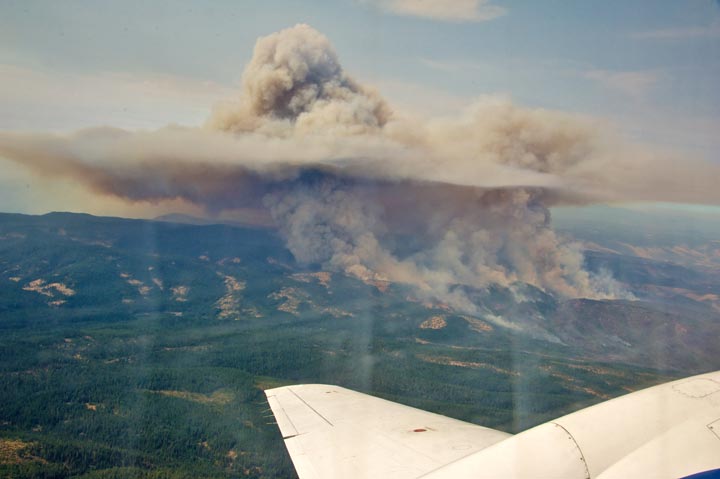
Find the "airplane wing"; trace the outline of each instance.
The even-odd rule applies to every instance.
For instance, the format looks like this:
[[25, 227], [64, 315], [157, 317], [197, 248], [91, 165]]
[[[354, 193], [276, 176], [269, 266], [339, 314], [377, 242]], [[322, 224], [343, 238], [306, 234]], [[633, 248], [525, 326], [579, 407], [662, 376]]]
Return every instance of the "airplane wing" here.
[[300, 479], [361, 478], [415, 478], [476, 452], [511, 436], [505, 433], [395, 403], [335, 386], [319, 385], [296, 385], [264, 391]]
[[719, 371], [668, 383], [632, 393], [576, 412], [511, 436], [505, 433], [473, 425], [334, 386], [318, 385], [299, 385], [267, 390], [266, 394], [300, 479], [363, 478], [489, 479], [504, 478], [527, 479], [618, 479], [630, 477], [666, 478], [720, 478], [720, 375]]
[[[720, 371], [662, 384], [629, 394], [586, 408], [517, 434], [472, 456], [457, 461], [428, 476], [427, 479], [465, 478], [483, 479], [510, 478], [624, 479], [628, 478], [677, 479], [720, 468]], [[713, 478], [718, 478], [720, 474], [714, 472]]]

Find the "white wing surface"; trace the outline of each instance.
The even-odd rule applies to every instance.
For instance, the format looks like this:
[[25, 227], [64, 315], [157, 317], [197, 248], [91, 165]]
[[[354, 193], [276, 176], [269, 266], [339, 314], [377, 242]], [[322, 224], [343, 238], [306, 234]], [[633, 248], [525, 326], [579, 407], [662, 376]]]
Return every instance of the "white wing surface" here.
[[335, 386], [319, 385], [299, 385], [266, 390], [266, 395], [300, 479], [363, 478], [415, 478], [469, 455], [509, 437], [509, 434], [460, 421]]
[[315, 385], [292, 386], [265, 391], [298, 473], [301, 479], [358, 478], [502, 479], [614, 479], [637, 477], [676, 479], [708, 471], [703, 477], [720, 477], [720, 371], [660, 385], [605, 402], [557, 419], [513, 436], [333, 386]]
[[664, 384], [623, 396], [579, 411], [520, 433], [509, 439], [429, 474], [427, 479], [466, 478], [482, 479], [509, 478], [625, 479], [631, 478], [676, 479], [720, 468], [720, 437], [714, 426], [720, 418], [720, 371]]

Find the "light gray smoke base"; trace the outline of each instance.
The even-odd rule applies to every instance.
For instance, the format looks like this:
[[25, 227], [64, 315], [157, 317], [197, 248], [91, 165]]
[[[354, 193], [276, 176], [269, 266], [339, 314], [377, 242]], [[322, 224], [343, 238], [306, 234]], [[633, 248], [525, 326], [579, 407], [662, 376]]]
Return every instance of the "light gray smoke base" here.
[[[593, 277], [583, 269], [583, 258], [579, 244], [560, 240], [550, 227], [550, 214], [541, 202], [543, 191], [519, 188], [486, 190], [409, 183], [390, 185], [373, 182], [353, 183], [330, 175], [313, 175], [308, 179], [290, 184], [266, 195], [264, 201], [287, 239], [287, 245], [300, 262], [321, 264], [334, 270], [341, 270], [367, 281], [387, 281], [413, 284], [428, 297], [474, 313], [476, 308], [455, 286], [462, 285], [480, 289], [496, 283], [508, 287], [518, 282], [531, 284], [562, 296], [577, 297], [611, 298], [625, 295], [617, 283], [608, 277]], [[410, 249], [406, 239], [411, 237], [417, 239]]]
[[458, 286], [481, 287], [527, 283], [565, 297], [615, 298], [628, 296], [609, 275], [593, 276], [584, 269], [580, 245], [560, 238], [551, 228], [548, 207], [555, 204], [613, 200], [648, 200], [720, 203], [717, 165], [664, 155], [620, 141], [600, 123], [564, 113], [518, 107], [506, 99], [482, 98], [455, 117], [426, 120], [395, 115], [376, 93], [352, 80], [342, 68], [328, 39], [305, 24], [260, 39], [244, 74], [240, 97], [216, 109], [205, 128], [169, 127], [150, 132], [132, 132], [108, 128], [95, 128], [68, 135], [0, 133], [0, 155], [46, 177], [68, 177], [95, 192], [135, 202], [159, 202], [178, 199], [202, 207], [212, 214], [227, 210], [252, 209], [272, 217], [298, 261], [341, 271], [369, 282], [388, 281], [411, 284], [424, 296], [474, 313], [475, 307]]

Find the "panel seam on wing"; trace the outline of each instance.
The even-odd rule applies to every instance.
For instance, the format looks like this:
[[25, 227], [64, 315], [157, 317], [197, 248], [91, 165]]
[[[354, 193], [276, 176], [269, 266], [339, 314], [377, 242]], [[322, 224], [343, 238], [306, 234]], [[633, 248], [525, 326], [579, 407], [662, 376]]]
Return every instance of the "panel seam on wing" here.
[[334, 428], [334, 425], [314, 408], [309, 404], [300, 396], [292, 389], [288, 390], [294, 395], [304, 404], [311, 410], [321, 418], [329, 425]]
[[567, 434], [569, 438], [574, 444], [578, 451], [585, 470], [586, 478], [591, 479], [591, 475], [589, 469], [588, 464], [581, 448], [578, 443], [570, 432], [570, 431], [560, 424], [556, 422], [550, 422], [555, 426], [560, 428]]

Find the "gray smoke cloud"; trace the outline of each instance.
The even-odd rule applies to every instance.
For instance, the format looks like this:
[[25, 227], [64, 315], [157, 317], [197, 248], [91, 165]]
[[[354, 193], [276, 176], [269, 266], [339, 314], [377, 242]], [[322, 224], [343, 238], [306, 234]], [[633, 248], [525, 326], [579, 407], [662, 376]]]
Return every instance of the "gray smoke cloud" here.
[[312, 178], [265, 196], [265, 202], [288, 241], [288, 246], [298, 260], [308, 263], [320, 263], [347, 272], [368, 282], [386, 281], [414, 284], [427, 296], [475, 313], [472, 302], [452, 287], [459, 285], [481, 288], [496, 284], [508, 287], [517, 282], [528, 283], [564, 296], [610, 298], [623, 294], [620, 287], [610, 278], [594, 278], [583, 269], [583, 258], [579, 244], [560, 239], [551, 229], [549, 210], [542, 204], [542, 191], [522, 188], [484, 190], [410, 184], [379, 185], [375, 183], [350, 184], [335, 177], [314, 174]]
[[275, 222], [297, 261], [347, 273], [371, 284], [387, 281], [414, 285], [421, 296], [471, 312], [478, 312], [461, 287], [480, 288], [526, 283], [565, 297], [615, 298], [628, 296], [609, 275], [593, 275], [584, 269], [581, 247], [552, 231], [549, 206], [613, 200], [656, 200], [720, 204], [720, 193], [715, 184], [720, 169], [715, 165], [655, 151], [622, 141], [602, 122], [565, 113], [519, 107], [506, 98], [482, 97], [458, 116], [425, 120], [392, 112], [378, 94], [354, 81], [344, 72], [328, 39], [305, 24], [260, 39], [243, 76], [240, 97], [217, 108], [203, 128], [169, 127], [147, 133], [100, 127], [66, 135], [0, 132], [0, 155], [47, 177], [70, 177], [93, 191], [135, 202], [159, 202], [178, 199], [205, 208], [210, 214], [250, 208]]

